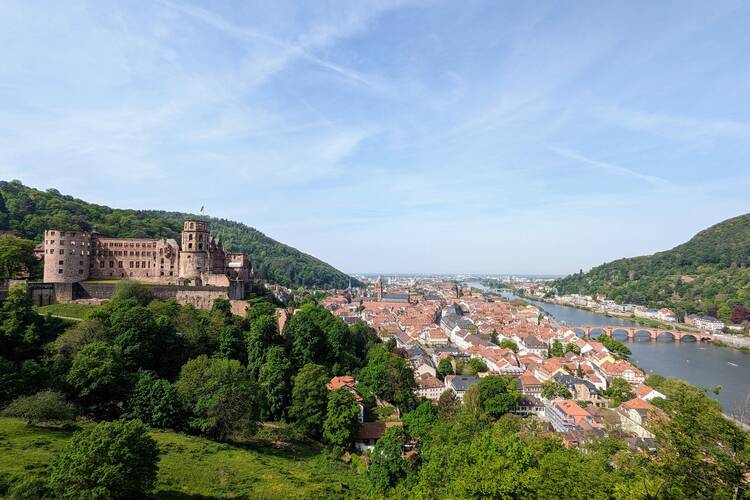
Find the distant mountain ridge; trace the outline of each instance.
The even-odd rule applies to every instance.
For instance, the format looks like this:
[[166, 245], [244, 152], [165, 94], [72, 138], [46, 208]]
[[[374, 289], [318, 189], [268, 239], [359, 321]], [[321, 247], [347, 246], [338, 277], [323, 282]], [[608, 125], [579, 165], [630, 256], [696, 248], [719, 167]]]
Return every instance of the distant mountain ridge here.
[[[13, 230], [30, 239], [41, 241], [45, 228], [89, 230], [95, 229], [102, 234], [115, 237], [179, 238], [183, 221], [187, 217], [197, 217], [193, 214], [148, 210], [114, 209], [106, 206], [93, 204], [65, 195], [54, 189], [42, 191], [24, 185], [19, 181], [0, 181], [0, 229]], [[258, 277], [287, 287], [346, 288], [350, 279], [354, 287], [362, 284], [358, 281], [319, 259], [272, 239], [261, 232], [244, 224], [224, 219], [200, 217], [209, 220], [212, 234], [219, 234], [229, 250], [248, 253]]]
[[559, 294], [579, 293], [588, 294], [601, 293], [621, 303], [633, 303], [656, 307], [663, 306], [672, 307], [681, 312], [709, 314], [725, 320], [738, 319], [747, 313], [743, 308], [750, 308], [750, 214], [745, 214], [724, 221], [701, 231], [688, 241], [670, 250], [656, 253], [652, 255], [621, 259], [595, 267], [588, 272], [570, 275], [554, 282]]

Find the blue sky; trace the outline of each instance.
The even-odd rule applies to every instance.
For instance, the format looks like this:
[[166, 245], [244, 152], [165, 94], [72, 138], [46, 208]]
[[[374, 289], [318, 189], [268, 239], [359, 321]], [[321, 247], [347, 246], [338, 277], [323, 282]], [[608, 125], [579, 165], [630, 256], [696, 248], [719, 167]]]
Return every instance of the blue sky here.
[[613, 259], [671, 248], [706, 226], [750, 210], [750, 2], [440, 2], [178, 2], [174, 1], [70, 2], [2, 1], [0, 38], [0, 176], [116, 207], [195, 211], [203, 204], [209, 214], [241, 221], [349, 272], [465, 272], [568, 273]]

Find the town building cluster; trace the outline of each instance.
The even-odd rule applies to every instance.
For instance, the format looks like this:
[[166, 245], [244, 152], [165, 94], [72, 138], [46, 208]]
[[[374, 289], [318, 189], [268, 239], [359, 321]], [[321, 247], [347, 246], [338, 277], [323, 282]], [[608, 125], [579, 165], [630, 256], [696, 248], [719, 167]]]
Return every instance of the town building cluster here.
[[[629, 436], [635, 446], [648, 446], [654, 436], [649, 429], [650, 421], [664, 416], [650, 401], [663, 395], [644, 384], [646, 376], [639, 368], [609, 350], [601, 342], [581, 338], [573, 331], [544, 316], [536, 306], [505, 300], [495, 295], [478, 293], [454, 283], [437, 280], [413, 280], [407, 283], [391, 284], [387, 289], [379, 278], [371, 285], [371, 289], [357, 296], [347, 293], [326, 298], [322, 304], [348, 323], [365, 322], [385, 338], [393, 338], [400, 353], [408, 360], [414, 370], [416, 394], [437, 402], [444, 391], [452, 391], [460, 402], [469, 388], [487, 375], [508, 375], [516, 378], [521, 398], [515, 413], [525, 416], [535, 416], [547, 422], [550, 430], [561, 434], [566, 445], [581, 446], [593, 438], [602, 436], [614, 429]], [[615, 407], [605, 393], [619, 379], [625, 381], [635, 396]], [[567, 389], [567, 397], [545, 396], [543, 387], [554, 382], [555, 386]], [[480, 360], [487, 370], [476, 373], [461, 372], [474, 359]], [[455, 375], [442, 373], [438, 368], [448, 360]], [[563, 355], [552, 356], [554, 347], [561, 348]]]

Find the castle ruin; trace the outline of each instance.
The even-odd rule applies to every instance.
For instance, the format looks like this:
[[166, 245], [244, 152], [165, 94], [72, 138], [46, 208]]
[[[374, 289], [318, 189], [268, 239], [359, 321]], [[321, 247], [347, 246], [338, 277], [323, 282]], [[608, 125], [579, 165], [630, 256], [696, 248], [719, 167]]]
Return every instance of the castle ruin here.
[[226, 252], [220, 239], [210, 235], [208, 222], [195, 219], [184, 220], [181, 245], [172, 239], [118, 238], [105, 237], [95, 232], [47, 230], [44, 235], [44, 283], [59, 285], [62, 290], [67, 285], [80, 284], [88, 281], [133, 280], [161, 285], [169, 285], [181, 288], [191, 287], [203, 289], [213, 288], [226, 290], [227, 299], [243, 300], [252, 278], [251, 263], [245, 254]]

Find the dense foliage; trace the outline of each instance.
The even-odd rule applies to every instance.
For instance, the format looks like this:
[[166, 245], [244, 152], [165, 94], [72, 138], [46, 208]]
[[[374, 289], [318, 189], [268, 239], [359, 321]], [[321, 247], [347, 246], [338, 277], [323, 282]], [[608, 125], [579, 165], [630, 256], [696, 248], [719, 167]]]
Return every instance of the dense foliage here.
[[[44, 230], [50, 228], [91, 231], [95, 229], [102, 234], [114, 237], [162, 237], [179, 239], [184, 219], [192, 215], [184, 213], [158, 211], [113, 209], [105, 206], [92, 204], [64, 195], [53, 189], [42, 191], [27, 187], [18, 181], [0, 183], [0, 229], [14, 230], [24, 237], [38, 242], [42, 240]], [[274, 240], [257, 230], [242, 224], [224, 219], [208, 218], [212, 231], [220, 236], [229, 249], [248, 254], [258, 277], [286, 286], [296, 287], [345, 288], [349, 282], [348, 276], [316, 258]], [[1, 251], [0, 253], [0, 272], [4, 271]], [[361, 284], [355, 280], [351, 280], [354, 285]]]
[[586, 273], [580, 272], [556, 281], [554, 285], [560, 294], [580, 293], [590, 295], [600, 293], [620, 303], [632, 303], [655, 307], [672, 307], [680, 315], [686, 313], [698, 313], [716, 316], [726, 322], [738, 317], [738, 312], [750, 306], [750, 213], [721, 222], [699, 233], [687, 242], [670, 250], [647, 256], [621, 259], [595, 267]]
[[50, 486], [57, 498], [98, 498], [125, 499], [140, 498], [153, 489], [156, 480], [159, 451], [155, 441], [148, 435], [146, 426], [138, 421], [117, 421], [100, 423], [75, 435], [53, 462], [50, 478]]

